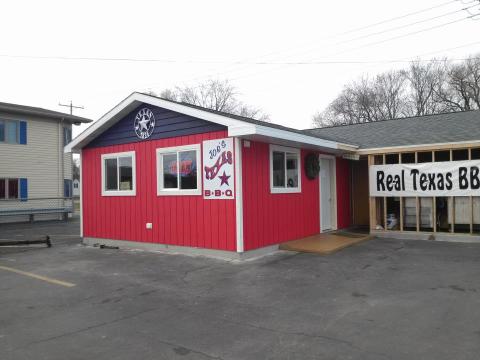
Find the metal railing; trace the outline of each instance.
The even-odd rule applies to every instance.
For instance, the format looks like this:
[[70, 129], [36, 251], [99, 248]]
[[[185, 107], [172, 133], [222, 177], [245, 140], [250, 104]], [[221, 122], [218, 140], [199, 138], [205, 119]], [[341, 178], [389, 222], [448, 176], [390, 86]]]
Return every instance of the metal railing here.
[[30, 221], [34, 221], [34, 215], [58, 214], [62, 214], [66, 220], [69, 213], [74, 213], [74, 202], [72, 197], [46, 197], [44, 198], [8, 199], [0, 199], [0, 217], [7, 216], [28, 216]]

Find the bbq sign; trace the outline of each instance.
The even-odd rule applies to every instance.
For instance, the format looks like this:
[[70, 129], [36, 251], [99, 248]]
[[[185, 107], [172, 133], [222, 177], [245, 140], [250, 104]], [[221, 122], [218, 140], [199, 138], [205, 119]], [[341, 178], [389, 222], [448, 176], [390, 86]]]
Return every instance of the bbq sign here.
[[369, 166], [369, 184], [370, 196], [384, 196], [388, 197], [397, 196], [417, 196], [421, 197], [438, 196], [480, 196], [480, 160], [472, 160], [470, 161], [457, 161], [413, 164], [375, 165]]
[[233, 150], [233, 138], [226, 138], [224, 139], [209, 140], [203, 142], [203, 191], [205, 199], [234, 199], [234, 173]]

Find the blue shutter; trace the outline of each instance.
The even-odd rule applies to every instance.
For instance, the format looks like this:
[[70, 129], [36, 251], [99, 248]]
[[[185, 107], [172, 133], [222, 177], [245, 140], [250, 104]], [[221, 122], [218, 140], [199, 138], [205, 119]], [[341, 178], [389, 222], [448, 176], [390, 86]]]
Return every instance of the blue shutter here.
[[24, 178], [20, 178], [19, 180], [20, 184], [20, 197], [21, 201], [27, 201], [28, 199], [28, 179]]
[[64, 179], [64, 197], [67, 198], [71, 198], [72, 196], [72, 180], [68, 179]]
[[22, 144], [26, 145], [27, 143], [27, 122], [25, 121], [20, 121], [20, 135], [19, 140], [20, 144]]
[[67, 130], [64, 126], [63, 129], [63, 144], [64, 148], [68, 143], [67, 142]]
[[63, 127], [63, 145], [65, 146], [69, 144], [71, 142], [72, 138], [72, 132], [70, 128]]

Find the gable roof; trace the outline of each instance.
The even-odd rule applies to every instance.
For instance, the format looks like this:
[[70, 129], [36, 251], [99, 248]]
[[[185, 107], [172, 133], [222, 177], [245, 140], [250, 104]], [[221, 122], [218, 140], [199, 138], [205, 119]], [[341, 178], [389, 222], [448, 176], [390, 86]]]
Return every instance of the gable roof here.
[[0, 102], [0, 111], [10, 113], [25, 115], [30, 115], [53, 119], [67, 121], [73, 123], [88, 123], [92, 122], [92, 120], [85, 118], [56, 111], [41, 108], [9, 103]]
[[77, 152], [98, 136], [116, 123], [142, 103], [155, 106], [201, 119], [225, 126], [228, 130], [228, 136], [236, 136], [248, 139], [259, 140], [284, 145], [308, 147], [334, 153], [351, 152], [356, 150], [358, 146], [331, 140], [326, 136], [321, 136], [307, 132], [245, 117], [208, 109], [198, 106], [177, 102], [146, 94], [134, 92], [79, 135], [65, 147], [65, 152]]
[[375, 122], [310, 129], [304, 130], [305, 132], [319, 136], [325, 136], [337, 141], [357, 144], [361, 150], [368, 149], [385, 148], [421, 145], [480, 141], [480, 111], [455, 112], [379, 121]]

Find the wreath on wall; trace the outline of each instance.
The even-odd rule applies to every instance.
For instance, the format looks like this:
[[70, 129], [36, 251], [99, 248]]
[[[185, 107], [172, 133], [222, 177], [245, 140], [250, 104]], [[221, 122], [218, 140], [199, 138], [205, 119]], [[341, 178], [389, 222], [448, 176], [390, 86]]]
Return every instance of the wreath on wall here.
[[313, 153], [310, 153], [306, 155], [305, 160], [305, 170], [307, 177], [308, 178], [312, 180], [316, 178], [318, 176], [320, 169], [320, 165], [319, 160], [317, 155]]

